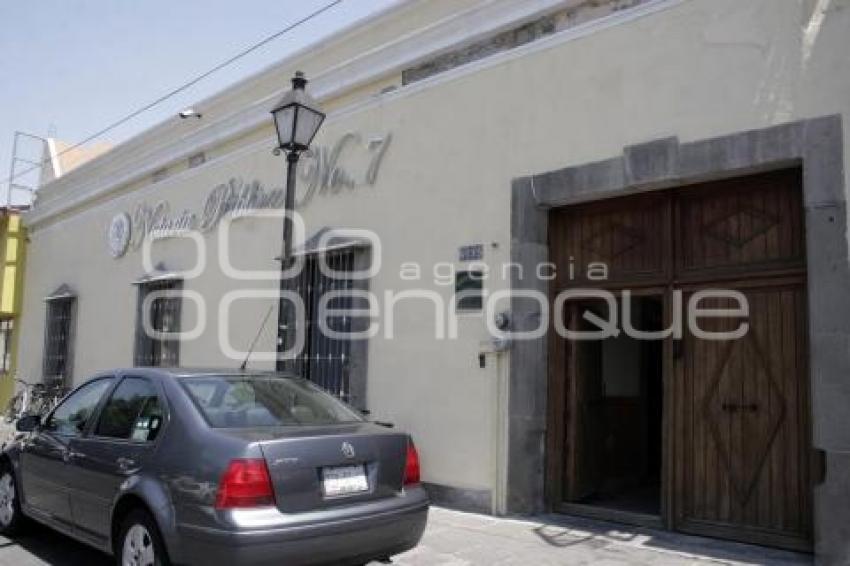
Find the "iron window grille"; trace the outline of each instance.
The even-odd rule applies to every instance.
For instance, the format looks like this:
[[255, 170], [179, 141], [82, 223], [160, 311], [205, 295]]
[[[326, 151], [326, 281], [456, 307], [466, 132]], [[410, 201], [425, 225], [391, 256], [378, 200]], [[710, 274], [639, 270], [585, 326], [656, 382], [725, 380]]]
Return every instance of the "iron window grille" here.
[[182, 301], [180, 296], [164, 296], [155, 298], [148, 305], [150, 312], [144, 313], [145, 300], [152, 292], [178, 292], [182, 290], [182, 281], [178, 279], [171, 279], [139, 283], [136, 331], [136, 342], [133, 365], [141, 367], [179, 367], [179, 355], [180, 343], [178, 339], [165, 338], [146, 332], [144, 326], [145, 314], [150, 324], [150, 330], [161, 333], [179, 333], [181, 325], [181, 307]]
[[72, 324], [74, 315], [75, 297], [71, 296], [65, 296], [48, 300], [45, 330], [45, 342], [43, 366], [44, 382], [57, 382], [67, 386], [70, 380], [72, 337]]
[[[324, 253], [326, 264], [333, 273], [332, 278], [321, 271], [319, 254], [305, 255], [303, 269], [293, 277], [282, 281], [282, 289], [296, 292], [301, 298], [305, 308], [304, 333], [305, 339], [303, 349], [294, 358], [278, 361], [278, 370], [291, 372], [309, 380], [347, 403], [351, 398], [350, 376], [351, 364], [351, 338], [333, 338], [326, 335], [319, 326], [319, 303], [323, 295], [332, 291], [351, 291], [355, 284], [350, 274], [354, 269], [355, 252], [349, 249]], [[280, 304], [285, 321], [279, 331], [278, 352], [287, 351], [294, 342], [297, 321], [294, 320], [294, 308], [289, 301], [282, 300]], [[329, 316], [326, 321], [328, 328], [338, 333], [350, 334], [351, 330], [351, 318], [347, 316]], [[327, 305], [328, 311], [363, 307], [349, 295], [332, 298]]]

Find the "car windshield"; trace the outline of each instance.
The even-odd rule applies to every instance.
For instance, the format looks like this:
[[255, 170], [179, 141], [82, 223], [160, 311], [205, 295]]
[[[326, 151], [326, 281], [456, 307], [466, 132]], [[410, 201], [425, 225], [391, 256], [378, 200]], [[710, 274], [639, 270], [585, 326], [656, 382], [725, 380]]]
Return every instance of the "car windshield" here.
[[212, 428], [248, 428], [311, 425], [321, 425], [360, 422], [364, 419], [335, 398], [303, 379], [278, 376], [201, 376], [181, 378], [180, 382]]

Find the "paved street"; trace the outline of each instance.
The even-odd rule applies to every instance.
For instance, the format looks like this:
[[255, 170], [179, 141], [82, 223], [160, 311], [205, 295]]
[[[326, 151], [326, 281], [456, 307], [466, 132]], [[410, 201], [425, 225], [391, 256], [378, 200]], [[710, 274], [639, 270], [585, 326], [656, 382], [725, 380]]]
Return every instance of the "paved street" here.
[[[420, 547], [396, 559], [395, 563], [406, 566], [446, 566], [571, 565], [590, 564], [607, 566], [628, 565], [653, 565], [664, 566], [722, 564], [769, 564], [779, 566], [793, 566], [809, 564], [810, 558], [796, 554], [642, 529], [634, 529], [606, 523], [561, 517], [549, 517], [533, 521], [498, 519], [434, 508], [427, 532]], [[0, 566], [79, 566], [107, 566], [111, 563], [106, 557], [45, 528], [34, 527], [26, 537], [13, 541], [0, 537]]]

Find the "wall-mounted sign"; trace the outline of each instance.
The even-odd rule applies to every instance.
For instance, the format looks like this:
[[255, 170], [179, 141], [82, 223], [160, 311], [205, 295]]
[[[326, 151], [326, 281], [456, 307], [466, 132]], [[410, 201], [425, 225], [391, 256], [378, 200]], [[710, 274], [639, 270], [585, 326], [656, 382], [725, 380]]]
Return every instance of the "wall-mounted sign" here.
[[[161, 238], [173, 237], [189, 231], [209, 232], [216, 228], [224, 215], [244, 213], [253, 210], [284, 208], [285, 190], [281, 188], [266, 189], [258, 180], [246, 182], [239, 178], [231, 178], [228, 182], [217, 185], [208, 193], [199, 212], [186, 209], [173, 213], [169, 201], [162, 200], [153, 204], [139, 203], [131, 214], [123, 212], [113, 218], [106, 233], [109, 253], [115, 258], [121, 258], [129, 248], [138, 249], [146, 237]], [[371, 186], [376, 183], [382, 162], [392, 139], [391, 133], [365, 141], [359, 133], [347, 133], [330, 147], [319, 146], [303, 155], [299, 171], [299, 182], [296, 187], [296, 208], [303, 208], [319, 195], [333, 196], [343, 189], [353, 189], [363, 186]]]
[[481, 244], [473, 244], [459, 247], [459, 261], [464, 262], [481, 261], [483, 258], [484, 246]]
[[346, 133], [333, 146], [327, 147], [319, 146], [306, 152], [299, 163], [299, 176], [301, 181], [296, 192], [296, 207], [306, 206], [318, 194], [335, 194], [344, 189], [353, 189], [359, 186], [372, 186], [376, 183], [382, 162], [392, 140], [392, 135], [388, 134], [365, 141], [359, 133]]

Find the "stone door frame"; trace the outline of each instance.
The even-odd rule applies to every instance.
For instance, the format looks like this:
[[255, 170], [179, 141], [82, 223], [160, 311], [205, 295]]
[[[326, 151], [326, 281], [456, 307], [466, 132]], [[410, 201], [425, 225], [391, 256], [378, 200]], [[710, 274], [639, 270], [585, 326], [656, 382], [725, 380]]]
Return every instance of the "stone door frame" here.
[[[832, 115], [682, 144], [674, 136], [625, 147], [622, 154], [608, 159], [513, 179], [511, 203], [511, 261], [523, 267], [512, 271], [511, 289], [549, 293], [547, 282], [531, 276], [539, 263], [549, 261], [548, 238], [548, 210], [567, 205], [798, 166], [802, 168], [808, 274], [809, 345], [813, 445], [825, 457], [825, 473], [814, 494], [815, 546], [819, 561], [830, 563], [850, 558], [850, 410], [850, 274], [848, 252], [842, 116]], [[548, 370], [548, 337], [514, 341], [510, 357], [507, 493], [508, 512], [528, 513], [544, 511]], [[532, 330], [540, 324], [540, 308], [534, 299], [515, 295], [511, 300], [513, 326], [515, 331]]]

